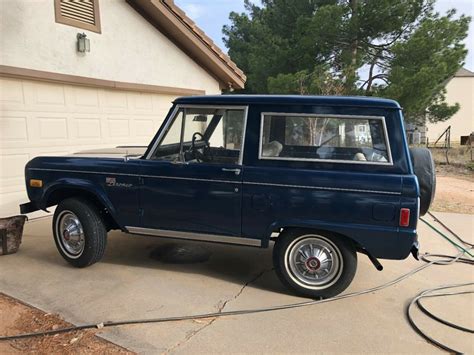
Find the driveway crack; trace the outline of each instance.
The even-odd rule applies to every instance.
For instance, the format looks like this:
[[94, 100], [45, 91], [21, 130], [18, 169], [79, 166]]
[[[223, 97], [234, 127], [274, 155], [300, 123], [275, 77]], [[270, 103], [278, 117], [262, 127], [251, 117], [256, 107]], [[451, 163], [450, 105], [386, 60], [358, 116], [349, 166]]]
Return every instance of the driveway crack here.
[[[199, 328], [189, 332], [186, 334], [185, 338], [163, 352], [163, 354], [168, 354], [185, 344], [189, 341], [195, 336], [202, 331], [213, 324], [219, 317], [212, 317], [214, 318], [202, 319], [198, 321], [207, 323]], [[235, 295], [223, 301], [219, 301], [217, 305], [217, 313], [222, 313], [229, 302], [236, 300], [244, 291], [249, 285], [255, 282], [267, 272], [274, 269], [264, 269], [243, 285]]]

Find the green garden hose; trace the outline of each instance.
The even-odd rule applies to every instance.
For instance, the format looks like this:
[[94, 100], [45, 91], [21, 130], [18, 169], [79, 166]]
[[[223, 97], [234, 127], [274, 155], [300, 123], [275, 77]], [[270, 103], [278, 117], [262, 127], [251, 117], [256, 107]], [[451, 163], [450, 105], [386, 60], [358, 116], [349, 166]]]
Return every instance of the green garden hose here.
[[461, 251], [462, 251], [467, 254], [471, 257], [474, 257], [474, 255], [470, 253], [467, 249], [463, 247], [458, 244], [435, 227], [424, 219], [420, 217], [420, 220], [430, 227], [433, 230], [440, 235], [445, 239], [456, 247]]

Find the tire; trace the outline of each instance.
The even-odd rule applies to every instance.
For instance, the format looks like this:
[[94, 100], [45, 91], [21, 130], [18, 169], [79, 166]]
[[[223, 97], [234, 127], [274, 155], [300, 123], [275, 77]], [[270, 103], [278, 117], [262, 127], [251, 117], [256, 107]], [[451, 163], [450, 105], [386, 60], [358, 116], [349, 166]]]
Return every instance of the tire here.
[[107, 238], [107, 232], [103, 221], [94, 205], [84, 199], [74, 198], [70, 198], [61, 202], [56, 209], [54, 214], [52, 226], [55, 243], [58, 250], [62, 257], [73, 266], [80, 268], [89, 266], [99, 261], [104, 256]]
[[[357, 267], [357, 256], [355, 248], [352, 242], [336, 235], [301, 229], [290, 229], [284, 231], [278, 238], [275, 244], [273, 252], [273, 260], [276, 272], [282, 283], [297, 294], [301, 296], [313, 298], [329, 298], [337, 295], [346, 289], [352, 281], [355, 275]], [[331, 264], [325, 263], [329, 254], [333, 260]], [[313, 254], [307, 257], [311, 247], [313, 243]], [[332, 265], [328, 268], [321, 268], [325, 265]], [[319, 254], [318, 250], [325, 254]]]
[[425, 215], [428, 211], [435, 196], [436, 184], [436, 176], [434, 160], [429, 149], [425, 148], [410, 148], [410, 154], [414, 172], [418, 179], [420, 194], [420, 216]]

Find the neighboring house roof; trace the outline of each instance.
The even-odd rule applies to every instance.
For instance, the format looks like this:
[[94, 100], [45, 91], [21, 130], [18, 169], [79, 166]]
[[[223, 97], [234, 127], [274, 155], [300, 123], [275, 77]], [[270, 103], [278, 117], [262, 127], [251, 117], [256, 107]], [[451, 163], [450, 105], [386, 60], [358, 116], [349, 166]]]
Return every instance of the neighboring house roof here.
[[127, 2], [149, 22], [169, 38], [181, 49], [198, 63], [211, 73], [220, 83], [222, 89], [231, 88], [239, 89], [244, 88], [246, 77], [242, 70], [205, 34], [172, 0], [127, 0]]
[[472, 72], [467, 69], [463, 67], [464, 68], [460, 68], [457, 73], [456, 73], [454, 77], [474, 77], [474, 72]]

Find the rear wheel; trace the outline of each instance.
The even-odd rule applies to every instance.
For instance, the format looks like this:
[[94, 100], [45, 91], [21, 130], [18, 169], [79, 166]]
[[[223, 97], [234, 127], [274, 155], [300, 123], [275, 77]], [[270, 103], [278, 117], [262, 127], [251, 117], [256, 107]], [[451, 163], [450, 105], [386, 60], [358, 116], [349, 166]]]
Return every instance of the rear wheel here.
[[274, 265], [278, 276], [285, 285], [300, 295], [313, 298], [327, 298], [335, 296], [345, 290], [353, 279], [357, 266], [357, 256], [354, 246], [348, 241], [338, 236], [326, 233], [316, 233], [306, 230], [294, 229], [283, 232], [277, 240], [273, 252]]
[[72, 198], [61, 201], [55, 211], [53, 219], [53, 229], [54, 239], [58, 250], [62, 257], [72, 265], [76, 267], [85, 267], [93, 264], [101, 259], [105, 252], [107, 232], [104, 224], [95, 206], [83, 199]]

